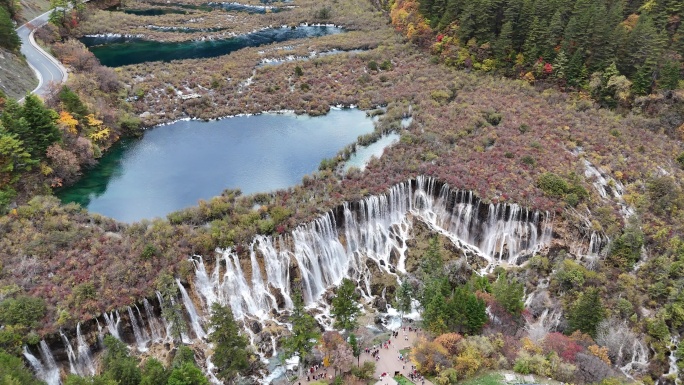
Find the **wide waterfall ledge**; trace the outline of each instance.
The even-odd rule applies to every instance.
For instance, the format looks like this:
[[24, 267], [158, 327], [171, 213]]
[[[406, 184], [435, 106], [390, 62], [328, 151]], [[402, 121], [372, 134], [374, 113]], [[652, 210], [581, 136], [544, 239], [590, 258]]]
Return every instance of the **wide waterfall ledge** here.
[[219, 249], [213, 261], [213, 269], [207, 267], [204, 258], [197, 256], [193, 258], [196, 276], [194, 287], [202, 303], [202, 308], [209, 309], [213, 303], [230, 306], [236, 318], [263, 321], [291, 308], [293, 290], [301, 290], [305, 303], [311, 307], [319, 304], [325, 292], [347, 278], [354, 280], [366, 298], [373, 298], [370, 283], [372, 274], [371, 267], [397, 277], [406, 272], [407, 241], [412, 238], [412, 230], [415, 219], [424, 222], [430, 229], [447, 237], [469, 258], [481, 258], [482, 274], [501, 264], [517, 265], [550, 244], [552, 236], [552, 218], [549, 213], [526, 209], [514, 204], [487, 204], [469, 191], [457, 190], [431, 177], [420, 176], [394, 186], [385, 194], [372, 196], [356, 202], [348, 202], [282, 236], [256, 236], [248, 247], [249, 259], [243, 257], [233, 249]]
[[[293, 306], [292, 297], [295, 291], [302, 293], [305, 302], [320, 324], [329, 329], [332, 325], [326, 293], [345, 278], [355, 281], [367, 302], [384, 295], [371, 290], [372, 276], [381, 272], [399, 279], [406, 271], [408, 243], [414, 235], [414, 224], [419, 220], [433, 231], [447, 237], [470, 263], [481, 267], [480, 272], [485, 274], [499, 264], [518, 265], [549, 245], [552, 237], [552, 216], [548, 213], [506, 203], [485, 203], [472, 192], [455, 189], [432, 177], [420, 176], [392, 186], [386, 193], [343, 204], [286, 234], [278, 236], [257, 236], [240, 253], [232, 249], [218, 249], [215, 255], [207, 258], [198, 255], [191, 258], [195, 268], [195, 280], [188, 286], [176, 280], [180, 295], [169, 301], [182, 304], [187, 330], [180, 338], [200, 350], [211, 350], [207, 340], [209, 312], [213, 303], [230, 306], [237, 320], [241, 320], [252, 343], [264, 359], [277, 355], [277, 341], [283, 330], [291, 328], [284, 317]], [[158, 292], [156, 298], [144, 299], [137, 305], [109, 313], [78, 326], [75, 331], [65, 331], [34, 348], [24, 350], [24, 356], [40, 377], [50, 385], [59, 385], [60, 372], [89, 376], [95, 373], [94, 354], [101, 350], [104, 336], [108, 334], [127, 343], [135, 350], [145, 353], [151, 345], [172, 341], [172, 323], [161, 315], [165, 301]], [[389, 328], [399, 324], [391, 308], [379, 309], [388, 319], [385, 326]], [[204, 365], [207, 376], [213, 377], [210, 356]]]

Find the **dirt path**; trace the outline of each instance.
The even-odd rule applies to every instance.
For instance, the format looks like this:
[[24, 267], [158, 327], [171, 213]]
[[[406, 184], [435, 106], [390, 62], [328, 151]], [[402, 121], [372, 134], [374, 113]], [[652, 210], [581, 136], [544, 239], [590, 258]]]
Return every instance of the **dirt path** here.
[[[409, 327], [404, 328], [398, 330], [398, 336], [390, 338], [390, 343], [385, 346], [375, 346], [379, 350], [378, 359], [372, 357], [370, 353], [362, 352], [360, 358], [361, 365], [367, 361], [374, 361], [376, 364], [376, 370], [374, 376], [378, 380], [377, 384], [388, 385], [393, 385], [398, 383], [392, 378], [397, 370], [408, 378], [413, 366], [413, 365], [405, 356], [403, 361], [399, 360], [400, 351], [406, 348], [410, 348], [419, 336], [415, 330], [409, 331]], [[306, 373], [303, 377], [293, 383], [303, 385], [317, 382], [310, 373]], [[317, 375], [327, 373], [329, 381], [329, 375], [332, 374], [332, 370], [327, 370], [324, 368], [320, 368], [312, 374]], [[429, 380], [413, 382], [418, 385], [433, 385]], [[373, 347], [369, 347], [369, 352], [373, 351]], [[383, 378], [382, 373], [388, 374]]]
[[[419, 337], [420, 333], [418, 333], [414, 330], [409, 331], [409, 327], [398, 329], [398, 336], [391, 338], [388, 345], [382, 346], [378, 346], [379, 350], [379, 359], [374, 359], [370, 354], [362, 353], [361, 358], [361, 362], [375, 360], [376, 366], [375, 378], [380, 379], [379, 384], [398, 384], [393, 378], [395, 372], [399, 372], [408, 378], [413, 369], [413, 365], [407, 357], [403, 357], [403, 362], [400, 358], [400, 351], [406, 348], [410, 348]], [[419, 385], [433, 385], [427, 380], [413, 382]], [[388, 375], [382, 377], [383, 372]]]

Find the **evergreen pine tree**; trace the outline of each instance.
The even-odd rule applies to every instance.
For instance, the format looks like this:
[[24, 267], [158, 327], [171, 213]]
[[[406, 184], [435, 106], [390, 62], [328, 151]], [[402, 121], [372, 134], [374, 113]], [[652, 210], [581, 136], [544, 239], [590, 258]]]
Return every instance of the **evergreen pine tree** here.
[[419, 4], [419, 11], [423, 17], [424, 17], [428, 19], [432, 18], [432, 6], [435, 0], [421, 0]]
[[465, 332], [472, 335], [480, 333], [483, 327], [488, 321], [488, 317], [486, 313], [486, 305], [484, 301], [480, 299], [474, 294], [469, 292], [465, 302], [466, 314]]
[[533, 19], [528, 35], [523, 48], [523, 53], [524, 55], [530, 63], [536, 62], [541, 55], [544, 49], [544, 45], [548, 39], [546, 32], [548, 28], [542, 20], [535, 16]]
[[359, 342], [355, 334], [351, 333], [349, 337], [349, 344], [352, 350], [352, 354], [356, 359], [357, 357], [357, 366], [360, 366], [360, 361], [361, 347]]
[[568, 63], [568, 59], [566, 54], [564, 50], [561, 50], [557, 55], [552, 65], [554, 73], [554, 76], [558, 79], [563, 81], [567, 80], [566, 74]]
[[513, 46], [513, 42], [512, 38], [513, 34], [513, 26], [512, 22], [508, 21], [503, 24], [503, 25], [500, 33], [493, 45], [494, 52], [497, 58], [501, 60], [506, 60], [510, 58], [512, 52]]
[[440, 278], [444, 276], [443, 261], [440, 249], [440, 244], [439, 239], [435, 236], [429, 240], [428, 248], [423, 256], [421, 263], [421, 267], [424, 283], [434, 278]]
[[561, 44], [563, 36], [564, 25], [561, 16], [560, 10], [556, 10], [551, 19], [549, 23], [546, 45], [546, 49], [545, 56], [549, 62], [554, 59], [555, 48]]
[[397, 309], [401, 314], [403, 320], [403, 315], [411, 311], [412, 307], [412, 296], [413, 290], [408, 280], [404, 277], [397, 291]]
[[166, 385], [170, 372], [163, 366], [161, 362], [154, 358], [148, 358], [144, 363], [142, 367], [141, 374], [141, 380], [140, 385]]
[[34, 159], [44, 159], [47, 148], [52, 144], [60, 140], [61, 136], [56, 124], [57, 115], [54, 111], [45, 107], [40, 99], [34, 93], [26, 96], [23, 107], [20, 114], [24, 118], [30, 129], [28, 133], [24, 133], [23, 137], [19, 134], [27, 149], [31, 154]]
[[10, 13], [3, 7], [0, 6], [0, 46], [7, 49], [11, 51], [18, 51], [21, 45], [21, 42], [15, 30], [14, 24], [12, 22]]
[[24, 149], [23, 144], [15, 134], [9, 133], [4, 131], [0, 123], [0, 185], [4, 186], [15, 183], [19, 177], [20, 173], [25, 170], [30, 170], [37, 162], [32, 160], [29, 153]]
[[338, 329], [342, 329], [346, 331], [353, 331], [357, 326], [357, 318], [360, 313], [357, 302], [354, 283], [345, 277], [337, 290], [336, 296], [332, 301], [331, 315], [335, 319], [334, 323], [334, 327]]
[[655, 75], [655, 70], [652, 66], [648, 64], [644, 64], [637, 68], [636, 74], [633, 76], [633, 80], [632, 89], [634, 94], [639, 95], [646, 95], [651, 93]]
[[231, 309], [227, 306], [222, 306], [217, 303], [212, 304], [210, 323], [213, 330], [209, 336], [209, 341], [215, 344], [215, 348], [212, 360], [217, 369], [217, 377], [222, 380], [228, 383], [235, 382], [237, 374], [242, 372], [249, 367], [249, 357], [246, 349], [249, 343], [247, 338], [240, 334], [240, 328], [235, 320]]
[[[655, 27], [652, 18], [647, 15], [640, 15], [634, 28], [630, 33], [625, 43], [627, 46], [627, 57], [620, 59], [624, 64], [624, 69], [620, 67], [620, 71], [630, 78], [639, 72], [640, 84], [646, 84], [646, 78], [651, 77], [656, 67], [659, 60], [659, 56], [664, 46], [664, 37]], [[634, 82], [638, 82], [635, 77]], [[652, 73], [648, 74], [649, 70]]]
[[422, 322], [425, 328], [432, 333], [436, 335], [442, 334], [448, 331], [448, 323], [453, 322], [453, 319], [449, 316], [454, 313], [449, 311], [445, 297], [438, 293], [437, 295], [433, 296], [425, 308], [422, 314], [423, 321]]
[[578, 49], [572, 56], [567, 66], [566, 75], [567, 80], [569, 85], [577, 87], [581, 87], [584, 83], [586, 79], [587, 73], [586, 67], [584, 64], [584, 60], [583, 56]]
[[80, 121], [82, 121], [89, 113], [88, 109], [82, 102], [77, 94], [70, 89], [65, 85], [64, 85], [57, 96], [65, 109], [72, 114], [73, 117]]
[[594, 288], [586, 291], [581, 295], [571, 310], [568, 315], [568, 319], [569, 333], [578, 330], [595, 338], [596, 333], [596, 329], [599, 324], [605, 317], [605, 312], [600, 298], [598, 289]]
[[294, 308], [290, 317], [290, 321], [292, 325], [292, 333], [283, 340], [284, 356], [288, 358], [298, 355], [301, 361], [301, 365], [299, 365], [300, 375], [311, 353], [313, 348], [317, 343], [321, 336], [316, 320], [305, 311], [303, 301], [301, 295], [296, 293], [293, 299]]
[[454, 21], [457, 20], [463, 8], [463, 0], [448, 0], [443, 13], [439, 22], [439, 27], [442, 28], [446, 27]]
[[[3, 112], [0, 116], [0, 122], [3, 126], [6, 132], [15, 134], [19, 140], [22, 140], [30, 135], [30, 128], [27, 122], [22, 116], [22, 107], [13, 99], [6, 99], [5, 106]], [[26, 147], [26, 143], [24, 143], [25, 149]], [[27, 150], [31, 150], [27, 148]]]
[[662, 66], [658, 78], [658, 85], [660, 89], [669, 90], [673, 90], [678, 88], [680, 79], [681, 68], [681, 64], [674, 60], [667, 60]]
[[503, 272], [492, 286], [492, 293], [499, 304], [510, 314], [514, 316], [519, 316], [524, 308], [523, 298], [524, 292], [523, 284], [513, 280], [508, 279], [507, 274]]

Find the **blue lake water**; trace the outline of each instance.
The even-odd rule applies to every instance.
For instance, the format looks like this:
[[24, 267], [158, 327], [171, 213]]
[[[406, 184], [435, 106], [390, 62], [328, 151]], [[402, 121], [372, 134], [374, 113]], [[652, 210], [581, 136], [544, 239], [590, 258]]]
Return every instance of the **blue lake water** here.
[[331, 157], [348, 144], [355, 142], [358, 136], [372, 132], [373, 124], [363, 111], [353, 110], [332, 110], [327, 116], [313, 117], [290, 114], [264, 114], [256, 116], [237, 117], [210, 122], [182, 121], [148, 130], [141, 139], [123, 141], [105, 155], [97, 167], [91, 170], [75, 185], [58, 191], [57, 195], [65, 202], [76, 202], [92, 211], [126, 222], [133, 222], [145, 218], [162, 217], [171, 212], [197, 204], [198, 200], [217, 196], [226, 188], [239, 188], [245, 193], [267, 192], [299, 184], [303, 176], [316, 170], [322, 159]]
[[146, 62], [206, 58], [222, 56], [243, 48], [260, 46], [266, 44], [304, 38], [325, 36], [344, 32], [342, 28], [331, 26], [299, 26], [297, 27], [286, 27], [270, 28], [226, 39], [174, 42], [162, 42], [124, 36], [86, 36], [80, 39], [100, 61], [104, 66], [116, 67]]

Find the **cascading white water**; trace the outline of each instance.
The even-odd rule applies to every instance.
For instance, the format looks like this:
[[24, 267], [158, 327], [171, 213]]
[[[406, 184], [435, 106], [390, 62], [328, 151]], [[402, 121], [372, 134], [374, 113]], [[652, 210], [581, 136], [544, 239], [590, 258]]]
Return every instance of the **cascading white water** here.
[[633, 343], [632, 350], [632, 356], [630, 361], [620, 368], [621, 372], [627, 376], [628, 378], [633, 379], [633, 377], [629, 374], [631, 371], [643, 369], [648, 367], [648, 351], [644, 345], [639, 339], [635, 339]]
[[682, 381], [679, 377], [679, 368], [677, 364], [677, 351], [680, 343], [678, 336], [672, 336], [670, 343], [670, 354], [668, 358], [669, 362], [669, 370], [666, 376], [674, 378], [675, 385], [678, 385], [682, 384]]
[[161, 326], [158, 321], [154, 314], [152, 306], [146, 298], [143, 299], [143, 303], [147, 318], [151, 334], [152, 341], [158, 342], [163, 340]]
[[69, 361], [70, 371], [73, 374], [82, 375], [78, 368], [78, 361], [77, 356], [67, 336], [60, 330], [60, 335], [64, 343], [68, 358]]
[[160, 306], [161, 318], [164, 325], [165, 332], [167, 340], [172, 338], [172, 333], [171, 331], [172, 325], [164, 316], [164, 303], [163, 298], [160, 292], [156, 290], [156, 295]]
[[118, 329], [121, 320], [118, 311], [108, 314], [107, 312], [103, 313], [103, 317], [105, 320], [109, 333], [114, 337], [119, 340], [121, 339]]
[[602, 173], [590, 162], [586, 159], [583, 160], [585, 168], [585, 177], [588, 178], [593, 179], [593, 185], [602, 198], [607, 199], [610, 195], [616, 200], [620, 208], [620, 213], [625, 219], [635, 214], [635, 209], [626, 203], [623, 198], [624, 190], [624, 185], [619, 181], [609, 176]]
[[151, 341], [152, 339], [148, 330], [145, 326], [145, 321], [139, 308], [136, 303], [134, 306], [135, 310], [134, 314], [137, 314], [137, 322], [138, 322], [140, 326], [143, 339], [147, 342]]
[[139, 351], [143, 352], [147, 350], [146, 346], [150, 339], [145, 330], [140, 327], [138, 320], [132, 308], [129, 306], [127, 310], [133, 331], [137, 346]]
[[[209, 277], [201, 257], [195, 257], [196, 289], [208, 307], [215, 302], [230, 306], [237, 319], [243, 319], [247, 314], [260, 320], [269, 317], [272, 310], [277, 311], [291, 307], [290, 268], [294, 262], [301, 281], [305, 303], [314, 304], [328, 288], [338, 284], [345, 276], [355, 280], [366, 293], [370, 295], [370, 272], [365, 262], [371, 260], [388, 273], [405, 272], [406, 241], [410, 238], [413, 217], [419, 218], [433, 229], [447, 236], [468, 254], [486, 259], [490, 268], [501, 262], [513, 264], [522, 256], [532, 254], [550, 242], [552, 230], [550, 214], [521, 208], [514, 204], [496, 204], [484, 205], [472, 192], [454, 190], [430, 177], [419, 177], [414, 181], [409, 181], [393, 186], [387, 194], [368, 197], [356, 203], [345, 203], [342, 208], [343, 214], [339, 222], [332, 210], [310, 223], [297, 227], [291, 234], [277, 237], [257, 236], [250, 246], [251, 280], [244, 275], [237, 253], [230, 249], [223, 250], [217, 258], [213, 274]], [[285, 302], [279, 305], [273, 291], [279, 292]]]
[[60, 370], [48, 346], [43, 339], [39, 344], [41, 360], [31, 353], [27, 346], [24, 346], [23, 350], [23, 354], [35, 372], [37, 377], [43, 381], [48, 385], [60, 385], [61, 382], [60, 377]]
[[85, 375], [94, 376], [96, 372], [95, 366], [91, 355], [90, 348], [87, 342], [81, 332], [80, 323], [78, 323], [76, 328], [77, 334], [77, 342], [78, 364], [80, 368], [80, 375]]
[[286, 308], [291, 308], [293, 305], [291, 297], [289, 296], [290, 290], [290, 281], [289, 270], [290, 260], [289, 253], [285, 252], [280, 252], [277, 250], [287, 250], [282, 243], [282, 238], [278, 239], [281, 243], [276, 248], [273, 242], [268, 242], [266, 236], [258, 235], [250, 246], [250, 254], [254, 262], [257, 250], [263, 256], [267, 280], [268, 284], [279, 291], [283, 294]]
[[41, 378], [43, 380], [49, 385], [60, 385], [60, 371], [52, 353], [49, 348], [47, 344], [44, 340], [41, 340], [39, 345], [41, 358], [44, 363], [45, 377]]
[[100, 344], [103, 344], [104, 340], [104, 331], [102, 327], [97, 318], [95, 318], [98, 330], [98, 340]]
[[37, 377], [42, 378], [45, 370], [43, 365], [38, 358], [37, 358], [30, 353], [27, 346], [24, 346], [22, 352], [24, 356], [29, 362], [30, 366], [36, 371]]
[[196, 338], [201, 339], [207, 335], [201, 325], [201, 321], [200, 317], [197, 312], [195, 307], [186, 290], [183, 286], [179, 279], [175, 279], [178, 286], [182, 296], [183, 303], [190, 318], [192, 328], [195, 334]]
[[[328, 288], [338, 284], [346, 277], [353, 279], [367, 298], [371, 296], [371, 271], [368, 266], [375, 266], [389, 274], [406, 273], [405, 259], [415, 220], [421, 220], [433, 230], [447, 236], [469, 257], [479, 257], [487, 261], [489, 270], [499, 263], [515, 264], [520, 258], [533, 254], [551, 241], [551, 218], [549, 214], [522, 208], [514, 204], [484, 204], [472, 192], [454, 190], [430, 177], [421, 177], [394, 186], [385, 194], [368, 197], [360, 201], [349, 203], [293, 230], [290, 234], [274, 237], [257, 235], [249, 247], [249, 260], [241, 260], [236, 252], [230, 249], [220, 251], [211, 274], [207, 272], [203, 257], [193, 257], [196, 276], [194, 287], [203, 304], [198, 311], [180, 280], [176, 281], [195, 336], [200, 340], [206, 336], [200, 313], [207, 316], [213, 302], [231, 306], [236, 319], [255, 319], [265, 326], [273, 317], [273, 313], [292, 308], [293, 282], [300, 281], [305, 302], [309, 305], [317, 303]], [[149, 302], [143, 300], [149, 328], [149, 335], [139, 308], [127, 308], [138, 347], [143, 347], [149, 339], [162, 340], [162, 327], [170, 339], [172, 325], [163, 316], [159, 323]], [[93, 374], [92, 361], [88, 364], [89, 351], [83, 338], [79, 336], [78, 355], [74, 351], [63, 333], [72, 372], [84, 375]], [[120, 316], [116, 313], [104, 314], [107, 329], [114, 337], [121, 339], [119, 332]], [[321, 304], [325, 309], [315, 317], [324, 325], [331, 325], [327, 304]], [[157, 291], [161, 311], [166, 302]], [[253, 342], [256, 334], [247, 328]], [[191, 340], [183, 333], [182, 340], [187, 343]], [[275, 337], [270, 333], [273, 350]], [[593, 236], [589, 250], [594, 248]]]

